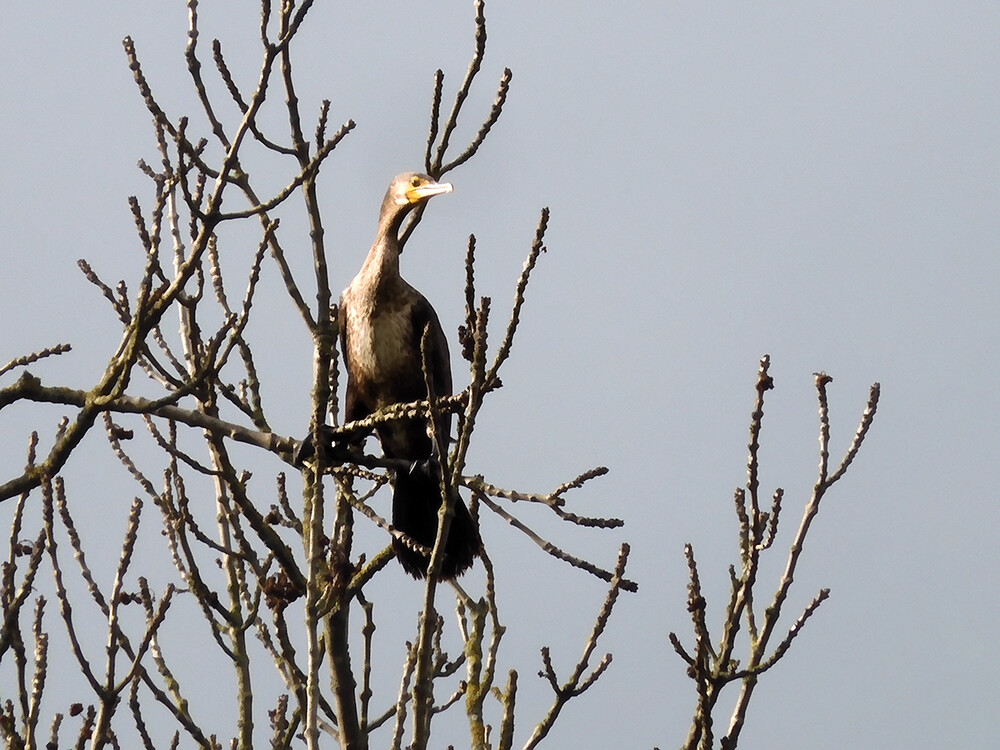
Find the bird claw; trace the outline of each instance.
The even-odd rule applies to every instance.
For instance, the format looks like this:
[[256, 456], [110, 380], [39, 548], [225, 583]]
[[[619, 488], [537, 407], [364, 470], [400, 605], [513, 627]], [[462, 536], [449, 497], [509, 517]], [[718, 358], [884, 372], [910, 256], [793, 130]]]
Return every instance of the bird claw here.
[[346, 448], [342, 443], [335, 440], [335, 432], [332, 426], [323, 424], [319, 426], [317, 431], [306, 436], [295, 448], [292, 455], [292, 460], [296, 466], [302, 466], [307, 461], [315, 458], [317, 444], [323, 445], [328, 459], [338, 452], [338, 448], [345, 452]]
[[312, 434], [306, 436], [303, 440], [297, 443], [292, 454], [292, 461], [295, 466], [299, 467], [303, 466], [306, 462], [314, 457], [315, 453], [315, 448]]

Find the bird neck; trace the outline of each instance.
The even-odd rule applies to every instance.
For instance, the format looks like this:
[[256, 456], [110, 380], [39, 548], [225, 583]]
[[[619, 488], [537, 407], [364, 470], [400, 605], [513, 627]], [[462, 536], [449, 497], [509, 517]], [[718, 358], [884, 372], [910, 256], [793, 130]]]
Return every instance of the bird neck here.
[[376, 286], [400, 278], [399, 267], [399, 258], [400, 252], [398, 234], [407, 210], [387, 211], [383, 210], [380, 220], [377, 236], [365, 262], [363, 272]]

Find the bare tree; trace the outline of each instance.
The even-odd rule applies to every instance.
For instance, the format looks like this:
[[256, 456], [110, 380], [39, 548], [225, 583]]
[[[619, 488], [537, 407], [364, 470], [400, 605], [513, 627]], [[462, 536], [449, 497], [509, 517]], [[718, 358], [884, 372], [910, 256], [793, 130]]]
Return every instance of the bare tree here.
[[[481, 405], [501, 385], [500, 370], [510, 355], [532, 270], [543, 251], [549, 211], [543, 209], [499, 347], [487, 346], [491, 299], [476, 297], [475, 238], [470, 236], [466, 260], [466, 315], [458, 336], [469, 371], [467, 387], [455, 396], [397, 405], [350, 424], [338, 425], [338, 364], [335, 304], [318, 182], [322, 170], [355, 123], [329, 126], [330, 102], [323, 101], [309, 133], [295, 85], [292, 45], [313, 3], [260, 4], [260, 72], [252, 91], [240, 88], [220, 41], [212, 41], [210, 57], [229, 101], [219, 101], [205, 76], [197, 0], [190, 0], [186, 64], [200, 110], [196, 117], [172, 116], [161, 106], [130, 37], [123, 41], [128, 63], [153, 124], [159, 163], [139, 163], [151, 186], [151, 198], [128, 200], [146, 262], [137, 283], [110, 285], [84, 260], [83, 274], [106, 298], [122, 325], [121, 341], [98, 382], [89, 388], [47, 385], [27, 371], [0, 391], [0, 409], [17, 402], [53, 403], [73, 408], [48, 444], [34, 432], [23, 472], [0, 485], [0, 499], [13, 508], [9, 555], [3, 569], [1, 653], [18, 697], [3, 704], [0, 727], [9, 747], [26, 748], [71, 744], [59, 737], [72, 731], [79, 747], [179, 746], [184, 737], [201, 747], [252, 747], [262, 743], [266, 710], [272, 747], [290, 747], [298, 736], [315, 749], [326, 731], [344, 748], [428, 746], [434, 717], [464, 703], [472, 748], [512, 748], [518, 672], [500, 673], [500, 648], [504, 631], [488, 544], [482, 549], [483, 588], [476, 594], [453, 582], [462, 653], [448, 655], [437, 567], [450, 504], [443, 502], [439, 533], [424, 586], [423, 605], [392, 696], [372, 679], [376, 603], [368, 591], [393, 555], [391, 546], [366, 550], [355, 543], [356, 524], [372, 524], [399, 538], [370, 502], [401, 463], [346, 446], [337, 438], [371, 430], [376, 424], [446, 411], [458, 416], [453, 445], [440, 435], [444, 498], [465, 494], [474, 515], [491, 511], [536, 543], [541, 550], [606, 583], [609, 592], [581, 656], [569, 677], [558, 677], [546, 648], [541, 667], [554, 692], [550, 709], [537, 712], [527, 748], [544, 739], [566, 702], [584, 692], [608, 667], [610, 655], [591, 665], [597, 643], [620, 591], [638, 588], [626, 578], [627, 544], [609, 569], [560, 549], [517, 517], [515, 503], [540, 503], [569, 525], [615, 528], [619, 519], [582, 517], [567, 511], [567, 493], [607, 471], [595, 468], [545, 494], [502, 489], [467, 469], [466, 461]], [[261, 304], [256, 295], [264, 263], [273, 263], [312, 343], [313, 379], [309, 434], [325, 436], [304, 453], [302, 440], [276, 433], [257, 367], [262, 357], [248, 336]], [[74, 515], [84, 511], [71, 498], [59, 470], [99, 425], [108, 444], [142, 491], [131, 505], [118, 569], [109, 590], [92, 574]], [[235, 686], [235, 721], [218, 724], [198, 710], [176, 667], [197, 652], [169, 653], [161, 635], [180, 598], [194, 602], [206, 625], [198, 629], [230, 665]], [[481, 68], [486, 48], [484, 5], [477, 2], [473, 59], [446, 112], [444, 73], [436, 71], [424, 168], [436, 180], [473, 158], [502, 113], [512, 73], [503, 71], [494, 103], [471, 142], [461, 152], [452, 147], [458, 119]], [[46, 568], [52, 573], [64, 634], [92, 696], [70, 708], [78, 725], [68, 730], [63, 713], [46, 713], [51, 622], [43, 596], [30, 608], [31, 592]], [[158, 510], [175, 577], [158, 592], [133, 561], [147, 502]], [[239, 443], [273, 456], [301, 479], [301, 502], [292, 501], [292, 479], [282, 471], [263, 484], [244, 467], [262, 465], [236, 449]], [[255, 186], [261, 153], [281, 157], [291, 166], [285, 187], [267, 196]], [[107, 627], [103, 646], [82, 635], [80, 610], [94, 608]], [[312, 279], [297, 277], [285, 254], [287, 246], [312, 250]], [[0, 375], [70, 351], [62, 345], [12, 360]], [[307, 224], [286, 229], [276, 214], [290, 201], [301, 201]], [[284, 108], [287, 133], [266, 132], [263, 114]], [[144, 431], [160, 456], [156, 479], [139, 433]], [[256, 251], [234, 236], [256, 226]], [[400, 235], [404, 244], [421, 222], [418, 210]], [[123, 609], [138, 605], [144, 614], [138, 628]], [[179, 336], [166, 333], [168, 315], [180, 320]], [[40, 505], [39, 528], [30, 528], [30, 510]]]
[[[467, 384], [458, 394], [391, 406], [354, 423], [340, 424], [336, 308], [318, 177], [355, 124], [330, 125], [330, 101], [318, 102], [310, 126], [296, 91], [292, 47], [313, 2], [260, 3], [260, 70], [252, 89], [241, 88], [218, 39], [211, 44], [212, 78], [204, 70], [197, 0], [190, 0], [186, 65], [199, 110], [192, 117], [171, 115], [161, 106], [131, 38], [124, 41], [127, 60], [152, 121], [158, 162], [139, 164], [150, 183], [149, 197], [128, 199], [146, 266], [136, 282], [109, 284], [86, 260], [79, 263], [85, 277], [106, 299], [122, 327], [121, 340], [98, 381], [88, 388], [47, 384], [26, 369], [72, 351], [62, 344], [14, 359], [1, 369], [0, 410], [17, 403], [59, 405], [71, 411], [46, 438], [43, 428], [29, 436], [24, 470], [0, 484], [0, 499], [12, 528], [0, 578], [0, 676], [3, 680], [0, 732], [9, 748], [108, 747], [322, 747], [331, 736], [341, 748], [427, 748], [439, 715], [464, 716], [471, 748], [513, 748], [516, 713], [526, 749], [540, 746], [565, 708], [604, 675], [612, 660], [597, 647], [621, 592], [638, 590], [626, 574], [629, 546], [622, 544], [613, 565], [579, 557], [555, 545], [518, 515], [518, 504], [539, 504], [572, 527], [617, 528], [622, 520], [580, 516], [569, 509], [569, 493], [608, 471], [598, 466], [546, 493], [501, 488], [468, 466], [467, 458], [483, 401], [502, 386], [500, 371], [510, 356], [531, 275], [544, 250], [549, 213], [543, 208], [499, 345], [488, 346], [491, 300], [476, 293], [474, 235], [466, 250], [465, 319], [457, 338], [468, 369]], [[752, 424], [747, 488], [736, 493], [741, 565], [731, 569], [732, 595], [716, 644], [710, 636], [693, 550], [687, 546], [695, 646], [690, 651], [670, 635], [697, 688], [697, 706], [686, 747], [713, 747], [713, 717], [724, 685], [739, 682], [742, 688], [722, 747], [735, 747], [759, 676], [778, 661], [826, 594], [822, 591], [774, 649], [768, 651], [810, 523], [826, 490], [844, 474], [860, 447], [877, 405], [877, 385], [846, 459], [833, 473], [828, 472], [827, 376], [817, 376], [821, 418], [821, 471], [773, 601], [761, 612], [754, 607], [759, 557], [776, 539], [782, 492], [764, 512], [758, 498], [757, 460], [764, 394], [771, 386], [764, 358]], [[501, 648], [508, 625], [500, 608], [489, 538], [481, 551], [481, 575], [446, 583], [437, 576], [453, 498], [463, 496], [474, 517], [494, 513], [545, 553], [601, 581], [608, 591], [574, 668], [560, 676], [549, 647], [542, 648], [539, 674], [553, 691], [548, 706], [518, 705], [518, 670], [501, 668]], [[377, 513], [372, 500], [407, 463], [370, 454], [345, 438], [397, 420], [447, 413], [457, 418], [454, 436], [438, 435], [443, 498], [437, 539], [431, 550], [405, 537]], [[274, 268], [311, 344], [312, 377], [307, 439], [279, 434], [258, 368], [264, 357], [250, 334], [267, 302], [258, 295], [263, 269]], [[88, 563], [87, 550], [117, 544], [106, 537], [85, 539], [75, 519], [94, 510], [84, 493], [71, 492], [61, 472], [70, 457], [101, 431], [112, 451], [139, 489], [129, 508], [112, 583], [102, 586]], [[487, 51], [484, 5], [475, 2], [475, 52], [448, 109], [443, 71], [434, 73], [424, 170], [436, 180], [472, 160], [500, 118], [511, 81], [509, 69], [501, 75], [493, 104], [464, 150], [453, 147], [458, 122]], [[390, 691], [376, 674], [380, 580], [399, 537], [431, 560], [419, 611]], [[230, 672], [219, 684], [232, 684], [232, 713], [220, 718], [203, 709], [182, 676], [208, 649]], [[51, 653], [57, 645], [70, 655], [86, 693], [64, 710], [56, 710]], [[288, 180], [277, 192], [259, 189], [262, 158], [284, 160]], [[140, 538], [160, 541], [172, 571], [142, 566]], [[285, 251], [311, 249], [310, 275], [303, 279]], [[734, 658], [738, 634], [745, 625], [751, 651], [743, 666]], [[305, 223], [280, 223], [279, 213], [298, 201]], [[421, 224], [418, 209], [400, 233], [404, 244]], [[173, 625], [186, 634], [180, 650], [164, 635]], [[277, 111], [288, 130], [279, 135], [265, 127]], [[149, 502], [160, 515], [156, 533], [150, 533]], [[448, 627], [443, 612], [454, 605], [458, 627]], [[179, 334], [167, 333], [170, 319], [179, 320]], [[101, 621], [100, 638], [85, 622]]]

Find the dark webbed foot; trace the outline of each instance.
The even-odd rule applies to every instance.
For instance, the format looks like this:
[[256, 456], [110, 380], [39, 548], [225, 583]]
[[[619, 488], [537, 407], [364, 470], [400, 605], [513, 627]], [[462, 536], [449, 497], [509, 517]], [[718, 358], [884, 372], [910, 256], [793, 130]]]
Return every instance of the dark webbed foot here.
[[292, 454], [292, 461], [295, 466], [300, 467], [307, 461], [314, 457], [315, 451], [313, 436], [309, 434], [302, 441], [297, 444]]
[[359, 447], [355, 436], [337, 435], [335, 428], [329, 425], [321, 425], [315, 434], [309, 434], [297, 446], [293, 452], [292, 459], [296, 466], [302, 466], [305, 462], [314, 458], [316, 454], [316, 444], [324, 446], [326, 458], [330, 460], [346, 462], [351, 460], [352, 450]]

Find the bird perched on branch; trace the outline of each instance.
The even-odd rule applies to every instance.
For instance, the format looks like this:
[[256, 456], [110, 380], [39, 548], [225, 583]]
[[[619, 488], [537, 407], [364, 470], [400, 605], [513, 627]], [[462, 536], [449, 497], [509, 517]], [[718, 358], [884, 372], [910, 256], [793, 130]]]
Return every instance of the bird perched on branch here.
[[[348, 376], [346, 392], [346, 420], [360, 420], [389, 405], [427, 399], [421, 342], [427, 332], [428, 379], [434, 396], [452, 395], [452, 380], [447, 341], [435, 311], [423, 295], [401, 278], [399, 271], [399, 232], [405, 216], [434, 196], [452, 191], [452, 186], [422, 174], [408, 172], [393, 179], [382, 204], [377, 236], [361, 269], [341, 296], [338, 318], [340, 341]], [[436, 540], [442, 495], [440, 464], [447, 457], [438, 455], [427, 418], [411, 418], [380, 423], [375, 429], [385, 456], [411, 462], [409, 471], [397, 470], [393, 478], [392, 525], [412, 540], [430, 549]], [[456, 496], [440, 574], [443, 579], [453, 578], [470, 567], [481, 546], [478, 531], [465, 504]], [[394, 552], [404, 569], [416, 578], [425, 577], [430, 559], [393, 537]], [[441, 414], [434, 427], [446, 447], [450, 430], [451, 414]]]

